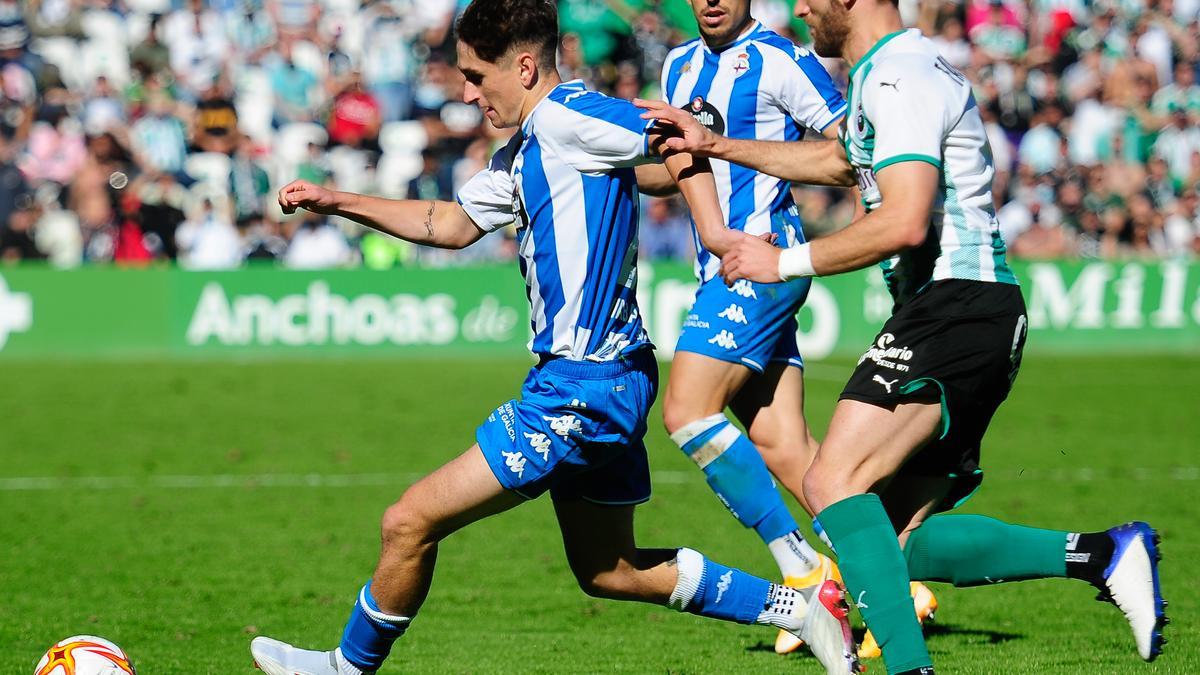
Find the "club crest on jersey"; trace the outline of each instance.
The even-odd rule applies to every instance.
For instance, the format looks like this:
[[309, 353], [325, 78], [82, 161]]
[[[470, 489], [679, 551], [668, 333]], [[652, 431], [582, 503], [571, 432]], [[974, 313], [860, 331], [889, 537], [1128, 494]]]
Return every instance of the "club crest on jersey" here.
[[860, 106], [855, 119], [857, 130], [860, 134], [864, 132], [866, 128], [866, 120], [865, 115], [863, 111]]
[[702, 96], [696, 96], [690, 103], [686, 109], [700, 124], [716, 134], [723, 134], [725, 130], [725, 123], [722, 116], [715, 106], [708, 102]]
[[733, 64], [733, 69], [736, 73], [735, 77], [738, 77], [748, 70], [750, 66], [750, 61], [748, 53], [743, 52], [736, 57]]
[[683, 75], [687, 73], [692, 69], [692, 65], [690, 61], [687, 61], [679, 68], [678, 73], [679, 75]]

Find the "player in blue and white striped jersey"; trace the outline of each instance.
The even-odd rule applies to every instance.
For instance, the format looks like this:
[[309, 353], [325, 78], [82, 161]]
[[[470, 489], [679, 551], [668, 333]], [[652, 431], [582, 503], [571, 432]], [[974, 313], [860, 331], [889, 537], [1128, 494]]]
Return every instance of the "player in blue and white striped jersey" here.
[[[802, 481], [816, 448], [803, 414], [803, 363], [798, 348], [796, 315], [811, 288], [808, 280], [778, 284], [743, 283], [728, 289], [717, 276], [723, 247], [696, 230], [696, 269], [700, 285], [679, 337], [664, 405], [664, 422], [675, 443], [701, 467], [711, 488], [742, 524], [754, 529], [770, 550], [787, 585], [804, 588], [836, 576], [836, 564], [815, 550], [804, 538], [772, 480], [771, 472], [804, 504]], [[765, 141], [800, 141], [807, 132], [833, 138], [847, 105], [818, 59], [806, 49], [764, 27], [750, 15], [750, 0], [691, 0], [701, 37], [674, 48], [665, 61], [662, 76], [663, 98], [672, 106], [684, 109], [710, 130], [734, 138]], [[802, 225], [787, 181], [725, 161], [711, 160], [712, 169], [728, 228], [757, 236], [771, 235], [781, 248], [804, 242]], [[643, 191], [666, 193], [673, 185], [662, 168], [638, 168]], [[793, 635], [781, 630], [774, 645], [778, 653], [792, 652], [800, 645]], [[749, 433], [743, 435], [724, 414], [730, 407]]]
[[[477, 428], [475, 446], [409, 488], [383, 515], [383, 549], [372, 579], [361, 589], [337, 650], [326, 652], [302, 650], [269, 638], [255, 638], [250, 647], [257, 664], [270, 675], [358, 675], [377, 671], [424, 601], [431, 584], [439, 542], [457, 529], [550, 491], [570, 564], [582, 588], [594, 596], [650, 602], [722, 620], [777, 626], [807, 640], [830, 673], [858, 672], [843, 593], [834, 581], [806, 594], [718, 564], [691, 549], [638, 549], [633, 538], [633, 506], [650, 498], [650, 484], [644, 436], [657, 387], [657, 368], [636, 301], [638, 194], [634, 165], [655, 161], [656, 138], [633, 104], [590, 91], [578, 82], [561, 83], [555, 69], [557, 13], [551, 0], [474, 0], [457, 24], [459, 66], [466, 78], [465, 101], [478, 104], [493, 127], [519, 129], [510, 142], [459, 193], [458, 203], [397, 201], [338, 193], [301, 181], [285, 187], [280, 195], [281, 206], [344, 215], [376, 229], [416, 242], [460, 248], [505, 225], [517, 224], [521, 269], [529, 297], [534, 337], [530, 346], [540, 362], [527, 375], [520, 397], [502, 404]], [[707, 164], [672, 153], [664, 159], [705, 233], [728, 235]]]

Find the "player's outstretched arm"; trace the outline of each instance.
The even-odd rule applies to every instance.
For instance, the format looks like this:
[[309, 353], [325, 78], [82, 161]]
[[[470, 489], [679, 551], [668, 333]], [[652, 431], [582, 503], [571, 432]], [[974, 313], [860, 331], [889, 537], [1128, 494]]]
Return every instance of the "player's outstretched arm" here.
[[721, 275], [730, 285], [741, 278], [761, 282], [776, 282], [796, 277], [832, 275], [865, 268], [923, 243], [928, 235], [931, 209], [939, 182], [939, 168], [922, 161], [907, 161], [885, 167], [875, 175], [881, 195], [881, 206], [835, 234], [784, 251], [749, 239], [737, 240], [722, 259]]
[[475, 242], [485, 234], [471, 219], [458, 203], [439, 201], [395, 200], [354, 193], [334, 191], [304, 180], [296, 180], [279, 190], [278, 201], [285, 214], [291, 214], [299, 207], [319, 214], [341, 216], [383, 233], [420, 244], [453, 249], [463, 248]]
[[786, 142], [733, 139], [713, 133], [701, 125], [687, 112], [664, 102], [638, 99], [634, 103], [644, 109], [643, 118], [657, 120], [662, 125], [674, 128], [675, 132], [664, 141], [666, 149], [690, 153], [700, 157], [720, 159], [748, 167], [785, 180], [804, 184], [848, 187], [855, 184], [854, 173], [839, 142], [835, 140]]

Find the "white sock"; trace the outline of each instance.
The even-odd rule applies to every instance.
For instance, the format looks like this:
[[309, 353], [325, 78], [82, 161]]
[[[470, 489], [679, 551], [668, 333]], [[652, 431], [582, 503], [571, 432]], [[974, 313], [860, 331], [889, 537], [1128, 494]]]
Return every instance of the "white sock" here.
[[340, 648], [335, 650], [335, 658], [341, 675], [369, 675], [368, 671], [364, 671], [347, 661], [343, 656]]
[[798, 530], [780, 537], [768, 543], [768, 548], [775, 559], [784, 577], [803, 577], [813, 572], [820, 564], [818, 553], [803, 537]]
[[769, 590], [766, 607], [756, 619], [756, 623], [762, 625], [771, 625], [794, 633], [801, 629], [807, 611], [808, 599], [802, 590], [772, 583]]

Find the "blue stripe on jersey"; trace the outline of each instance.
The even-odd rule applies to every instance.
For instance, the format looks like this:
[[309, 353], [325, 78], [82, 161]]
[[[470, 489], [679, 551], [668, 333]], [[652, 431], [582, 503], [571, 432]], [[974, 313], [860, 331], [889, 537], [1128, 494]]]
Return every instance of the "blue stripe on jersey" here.
[[[701, 71], [688, 99], [693, 100], [698, 96], [707, 99], [714, 79], [717, 73], [720, 62], [720, 56], [707, 51], [703, 55], [703, 65]], [[697, 258], [699, 267], [702, 271], [713, 257], [709, 251], [704, 248], [696, 231], [695, 242], [698, 256]]]
[[671, 62], [666, 65], [668, 77], [664, 94], [669, 96], [669, 92], [674, 92], [679, 80], [683, 74], [681, 70], [682, 64], [690, 62], [697, 49], [699, 48], [699, 39], [693, 41], [695, 44], [680, 57]]
[[613, 226], [618, 223], [637, 223], [638, 219], [636, 178], [632, 169], [617, 169], [607, 176], [583, 176], [583, 193], [587, 223], [589, 249], [587, 278], [589, 283], [584, 290], [577, 330], [589, 330], [590, 335], [586, 348], [587, 355], [596, 354], [608, 336], [604, 329], [611, 317], [612, 323], [609, 328], [618, 331], [626, 328], [627, 322], [609, 316], [622, 296], [626, 295], [621, 276], [624, 260], [631, 244], [636, 240], [636, 228]]
[[[727, 110], [727, 135], [732, 138], [754, 138], [755, 134], [758, 106], [759, 84], [762, 72], [762, 55], [757, 46], [752, 43], [745, 48], [749, 58], [749, 69], [735, 80]], [[731, 190], [729, 208], [729, 228], [743, 230], [747, 221], [755, 211], [755, 178], [759, 172], [738, 164], [730, 163], [729, 167]]]
[[556, 88], [547, 95], [549, 99], [583, 115], [621, 127], [635, 133], [642, 134], [650, 122], [641, 118], [642, 110], [631, 105], [623, 99], [612, 98], [586, 89], [581, 82], [576, 86], [570, 85], [563, 85]]
[[[566, 303], [558, 265], [554, 227], [531, 227], [529, 236], [533, 237], [533, 272], [536, 276], [547, 325], [540, 331], [535, 333], [532, 348], [533, 353], [549, 353], [553, 347], [553, 335], [554, 319]], [[522, 179], [524, 206], [531, 223], [554, 223], [554, 210], [549, 184], [542, 165], [542, 148], [535, 136], [528, 141], [523, 151]]]
[[797, 58], [797, 45], [791, 41], [777, 34], [765, 32], [756, 39], [764, 43], [782, 50], [797, 63], [826, 103], [828, 108], [836, 113], [838, 107], [845, 104], [843, 97], [834, 84], [829, 74], [811, 51], [807, 50]]

